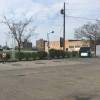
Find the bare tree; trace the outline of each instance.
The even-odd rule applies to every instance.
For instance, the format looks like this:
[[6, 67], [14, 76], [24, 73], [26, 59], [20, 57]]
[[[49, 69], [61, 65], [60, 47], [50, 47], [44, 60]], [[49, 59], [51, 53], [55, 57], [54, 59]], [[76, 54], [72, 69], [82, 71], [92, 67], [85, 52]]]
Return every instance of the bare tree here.
[[3, 17], [4, 21], [0, 22], [6, 24], [8, 27], [10, 31], [8, 32], [13, 35], [18, 44], [18, 51], [20, 52], [22, 41], [22, 39], [23, 37], [28, 40], [28, 39], [34, 35], [34, 32], [36, 27], [32, 28], [33, 29], [28, 28], [28, 26], [32, 20], [32, 16], [29, 20], [27, 20], [16, 22], [12, 20], [6, 18], [8, 17], [4, 16]]
[[92, 23], [88, 22], [88, 23], [79, 28], [75, 29], [75, 34], [78, 40], [79, 39], [85, 39], [90, 40], [90, 43], [91, 41], [94, 46], [94, 54], [96, 57], [96, 45], [100, 39], [100, 21], [96, 21], [96, 23]]

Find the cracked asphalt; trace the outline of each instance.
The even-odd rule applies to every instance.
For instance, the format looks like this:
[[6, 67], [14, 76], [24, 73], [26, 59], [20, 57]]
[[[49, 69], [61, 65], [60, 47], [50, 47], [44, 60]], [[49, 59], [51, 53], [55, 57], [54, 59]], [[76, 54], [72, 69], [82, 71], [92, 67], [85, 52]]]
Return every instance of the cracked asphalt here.
[[4, 64], [0, 63], [0, 100], [100, 100], [100, 58], [78, 58], [76, 59], [70, 59], [48, 60], [44, 60], [21, 62], [8, 63]]

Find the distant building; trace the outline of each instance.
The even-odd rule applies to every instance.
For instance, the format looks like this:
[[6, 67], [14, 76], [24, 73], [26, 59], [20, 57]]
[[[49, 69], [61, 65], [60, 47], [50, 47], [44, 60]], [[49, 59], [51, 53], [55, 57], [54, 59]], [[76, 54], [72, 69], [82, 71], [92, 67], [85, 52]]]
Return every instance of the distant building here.
[[33, 46], [32, 49], [34, 51], [38, 51], [38, 48], [35, 46]]
[[23, 41], [21, 47], [25, 49], [32, 49], [32, 43], [27, 41], [25, 38], [24, 43]]
[[[90, 46], [90, 42], [89, 41], [81, 40], [66, 40], [65, 43], [65, 51], [79, 51], [80, 47], [86, 46]], [[60, 41], [51, 41], [49, 42], [50, 46], [50, 49], [54, 49], [63, 50], [62, 46], [61, 48], [60, 45]], [[47, 43], [45, 43], [45, 51], [48, 51]]]
[[36, 41], [36, 47], [41, 50], [45, 50], [45, 43], [46, 41], [42, 39], [40, 39]]

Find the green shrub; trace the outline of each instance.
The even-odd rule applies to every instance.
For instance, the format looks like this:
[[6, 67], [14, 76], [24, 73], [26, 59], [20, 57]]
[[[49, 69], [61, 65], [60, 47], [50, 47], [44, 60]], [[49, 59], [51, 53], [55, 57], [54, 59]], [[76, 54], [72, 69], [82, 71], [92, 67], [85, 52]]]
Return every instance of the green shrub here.
[[58, 51], [60, 52], [60, 56], [63, 58], [65, 58], [65, 52], [62, 50]]
[[49, 51], [49, 55], [51, 58], [55, 58], [56, 54], [56, 49], [50, 49]]
[[56, 50], [56, 57], [59, 58], [61, 54], [60, 55], [60, 50]]
[[62, 50], [57, 50], [56, 55], [57, 58], [61, 58], [60, 57], [64, 58], [65, 56], [65, 52]]
[[50, 57], [55, 58], [55, 57], [60, 58], [60, 57], [64, 58], [65, 56], [65, 52], [62, 50], [50, 49], [49, 52]]
[[0, 59], [2, 62], [2, 54], [0, 52]]
[[29, 58], [31, 58], [31, 53], [27, 52], [25, 53], [24, 54], [25, 58], [28, 62]]
[[43, 51], [38, 51], [38, 55], [39, 59], [43, 59], [43, 58], [47, 57], [47, 52]]
[[11, 57], [11, 56], [8, 52], [7, 54], [7, 59], [8, 61]]
[[15, 55], [16, 59], [20, 61], [25, 57], [25, 54], [22, 52], [16, 52]]
[[78, 51], [72, 51], [72, 57], [78, 57]]
[[69, 51], [68, 50], [65, 54], [67, 58], [68, 58], [72, 57], [72, 53]]
[[31, 56], [35, 61], [38, 55], [37, 52], [33, 52], [32, 51]]

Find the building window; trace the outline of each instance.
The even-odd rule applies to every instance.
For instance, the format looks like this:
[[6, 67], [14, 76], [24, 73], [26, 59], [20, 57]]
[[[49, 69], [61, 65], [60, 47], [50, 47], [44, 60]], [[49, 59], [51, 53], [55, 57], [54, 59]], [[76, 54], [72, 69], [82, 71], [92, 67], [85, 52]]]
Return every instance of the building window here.
[[88, 47], [90, 45], [82, 45], [82, 47]]
[[74, 46], [73, 45], [69, 45], [69, 48], [74, 48]]
[[78, 45], [75, 45], [75, 48], [80, 48], [82, 46]]

